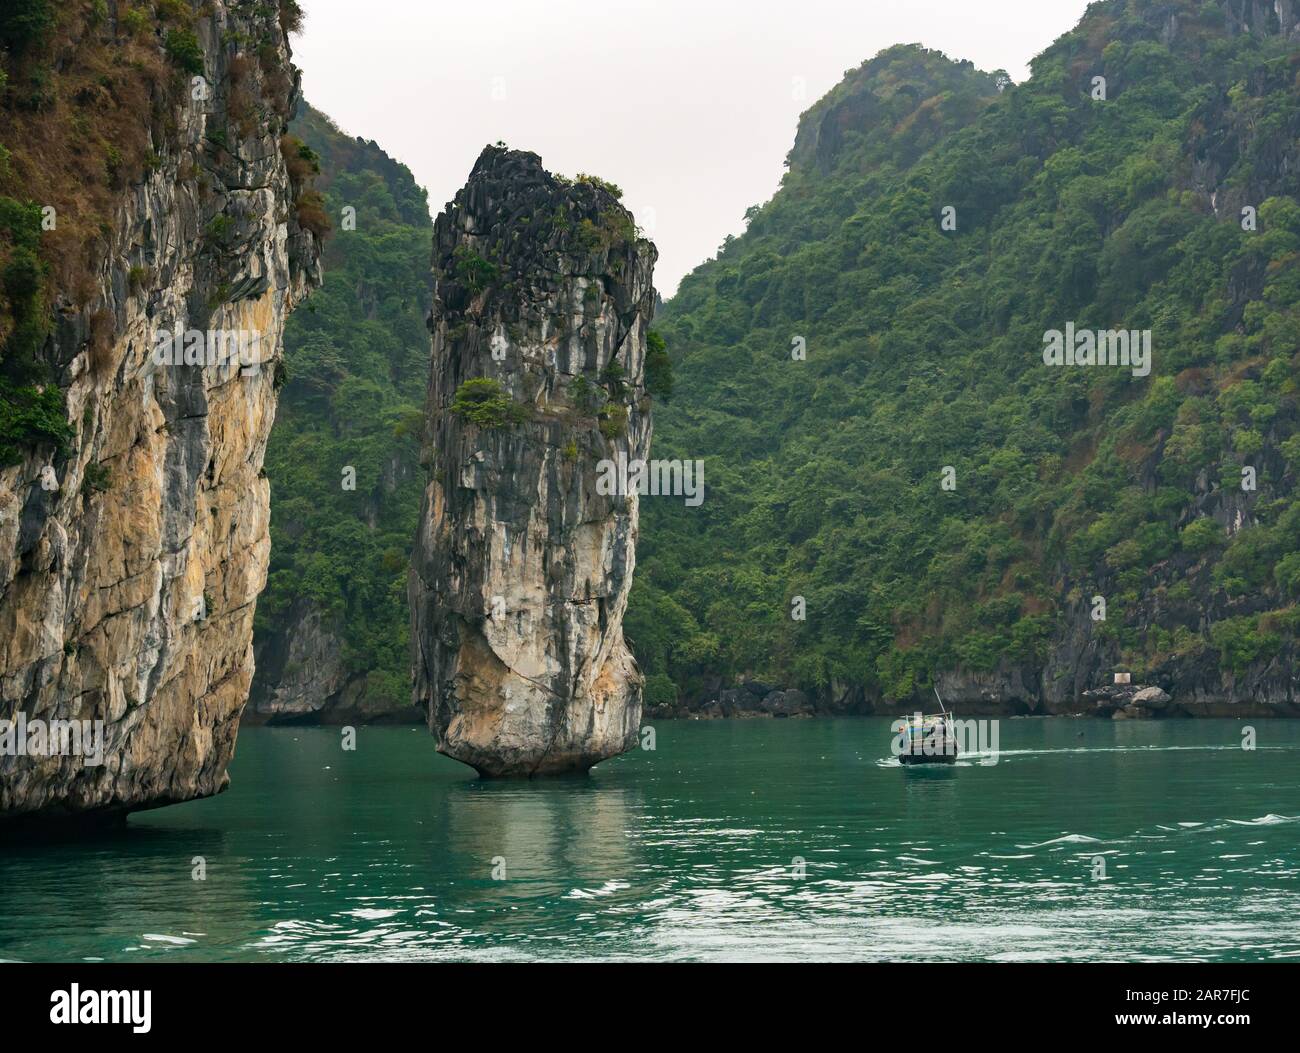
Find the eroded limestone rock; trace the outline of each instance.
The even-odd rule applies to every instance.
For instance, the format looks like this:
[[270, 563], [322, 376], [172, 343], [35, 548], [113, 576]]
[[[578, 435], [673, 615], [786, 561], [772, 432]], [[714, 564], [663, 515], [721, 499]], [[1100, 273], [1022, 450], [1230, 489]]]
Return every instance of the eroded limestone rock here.
[[[21, 464], [0, 470], [0, 719], [104, 721], [104, 762], [88, 766], [83, 756], [0, 755], [0, 821], [59, 816], [105, 816], [213, 794], [223, 789], [252, 672], [252, 613], [267, 572], [269, 487], [260, 469], [274, 415], [281, 334], [286, 314], [317, 280], [317, 242], [297, 225], [281, 142], [296, 92], [296, 76], [276, 10], [211, 0], [195, 26], [212, 92], [204, 99], [178, 97], [174, 129], [153, 144], [159, 163], [124, 190], [89, 302], [60, 302], [49, 357], [61, 377], [74, 436], [64, 452], [38, 448]], [[250, 365], [158, 365], [156, 334], [176, 330], [257, 334]], [[257, 102], [239, 121], [228, 113], [231, 63], [239, 57], [242, 98]], [[252, 60], [230, 40], [259, 41]], [[41, 485], [52, 469], [57, 490]]]
[[561, 181], [546, 172], [535, 154], [489, 146], [479, 158], [467, 184], [434, 224], [433, 366], [427, 404], [426, 460], [431, 471], [414, 552], [410, 586], [416, 701], [425, 707], [440, 751], [490, 775], [534, 775], [584, 770], [635, 745], [640, 715], [642, 678], [622, 637], [622, 622], [634, 568], [638, 494], [601, 494], [596, 481], [601, 460], [646, 459], [651, 437], [650, 401], [644, 387], [646, 335], [656, 299], [651, 279], [656, 249], [637, 235], [631, 216], [600, 181]]

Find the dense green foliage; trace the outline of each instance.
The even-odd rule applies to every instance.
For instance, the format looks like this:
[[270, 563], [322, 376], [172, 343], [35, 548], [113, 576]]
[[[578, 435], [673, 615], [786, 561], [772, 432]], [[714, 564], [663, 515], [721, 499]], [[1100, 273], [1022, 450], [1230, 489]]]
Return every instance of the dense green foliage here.
[[6, 377], [0, 375], [0, 467], [20, 462], [24, 448], [36, 442], [48, 442], [60, 447], [71, 435], [71, 429], [67, 422], [63, 394], [57, 386], [16, 385]]
[[179, 29], [168, 30], [165, 40], [165, 50], [173, 62], [186, 73], [193, 75], [201, 75], [204, 71], [203, 52], [196, 35], [192, 31]]
[[[7, 0], [0, 7], [0, 464], [13, 463], [37, 446], [61, 443], [69, 434], [57, 385], [71, 381], [70, 362], [50, 359], [55, 347], [48, 340], [56, 303], [84, 309], [97, 296], [124, 190], [157, 171], [177, 130], [175, 107], [188, 97], [187, 74], [204, 72], [203, 53], [194, 26], [214, 11], [189, 0], [122, 0], [113, 6], [100, 0]], [[291, 91], [273, 44], [275, 5], [244, 5], [260, 24], [260, 40], [230, 38], [230, 43], [247, 51], [231, 57], [226, 127], [209, 116], [206, 133], [214, 145], [248, 133], [259, 109], [269, 104], [286, 115]], [[254, 53], [274, 98], [253, 98], [247, 73]], [[209, 230], [209, 243], [218, 243], [233, 221], [223, 216]], [[296, 4], [283, 0], [280, 20], [302, 20]], [[136, 294], [147, 272], [140, 266], [131, 269], [130, 288]], [[91, 350], [99, 349], [104, 334], [92, 332]]]
[[12, 52], [19, 53], [43, 38], [53, 28], [54, 14], [50, 0], [7, 0], [0, 12], [0, 47]]
[[[406, 575], [424, 482], [418, 465], [421, 412], [428, 372], [428, 335], [424, 323], [431, 301], [429, 254], [432, 227], [425, 194], [406, 169], [371, 143], [345, 137], [321, 114], [308, 110], [292, 128], [320, 161], [319, 186], [336, 231], [326, 247], [324, 285], [288, 321], [285, 336], [287, 379], [265, 461], [272, 488], [272, 557], [268, 586], [256, 610], [259, 634], [294, 631], [291, 617], [296, 601], [310, 602], [344, 638], [346, 660], [353, 673], [367, 673], [367, 692], [400, 706], [410, 702]], [[355, 490], [344, 489], [345, 469], [355, 468]], [[347, 207], [355, 208], [355, 230], [344, 214]]]
[[[1110, 601], [1102, 628], [1135, 670], [1214, 647], [1229, 669], [1275, 654], [1294, 636], [1290, 603], [1300, 585], [1300, 507], [1293, 490], [1300, 463], [1295, 371], [1300, 342], [1300, 208], [1297, 204], [1298, 54], [1282, 39], [1226, 33], [1221, 3], [1106, 0], [1034, 62], [1031, 80], [1000, 93], [992, 77], [912, 45], [883, 51], [804, 115], [780, 192], [749, 214], [748, 230], [690, 275], [659, 317], [677, 368], [676, 398], [656, 413], [655, 456], [706, 459], [707, 500], [698, 509], [664, 498], [644, 499], [637, 576], [625, 629], [646, 672], [651, 704], [745, 673], [817, 690], [838, 681], [905, 699], [941, 668], [993, 669], [1003, 663], [1041, 664], [1063, 618], [1096, 590]], [[1145, 379], [1118, 367], [1052, 368], [1043, 364], [1044, 333], [1074, 320], [1080, 328], [1152, 329], [1155, 367]], [[1231, 536], [1205, 515], [1240, 491], [1243, 465], [1259, 475], [1247, 526]], [[1204, 629], [1209, 605], [1256, 608]], [[1258, 230], [1243, 230], [1241, 206], [1258, 207]], [[1160, 42], [1170, 8], [1178, 8], [1176, 38]], [[790, 617], [795, 596], [807, 600], [806, 621]], [[1107, 78], [1107, 99], [1092, 98], [1093, 77]], [[944, 207], [956, 208], [956, 230], [941, 229]], [[955, 469], [955, 490], [940, 487], [945, 465]], [[1191, 598], [1182, 574], [1198, 575], [1200, 593]]]
[[673, 377], [671, 357], [663, 337], [656, 329], [649, 329], [647, 335], [647, 350], [645, 368], [645, 388], [652, 396], [665, 402], [670, 400], [673, 388]]
[[5, 248], [0, 288], [4, 293], [4, 312], [9, 321], [8, 330], [0, 344], [0, 467], [22, 460], [22, 449], [40, 441], [60, 443], [69, 433], [61, 390], [49, 381], [48, 370], [37, 355], [49, 330], [49, 313], [45, 307], [45, 263], [40, 257], [40, 209], [0, 195], [0, 246]]
[[[46, 291], [49, 267], [41, 252], [41, 211], [39, 205], [0, 194], [0, 467], [20, 461], [25, 449], [40, 442], [61, 445], [70, 434], [61, 391], [53, 384], [50, 368], [38, 356], [50, 328]], [[0, 66], [0, 99], [6, 108], [16, 104], [8, 95], [9, 77], [5, 65], [15, 66], [24, 53], [45, 41], [54, 25], [54, 12], [47, 0], [13, 0], [0, 11], [0, 48], [8, 53], [6, 64]], [[12, 153], [0, 143], [0, 181], [7, 189], [18, 184], [12, 169]]]

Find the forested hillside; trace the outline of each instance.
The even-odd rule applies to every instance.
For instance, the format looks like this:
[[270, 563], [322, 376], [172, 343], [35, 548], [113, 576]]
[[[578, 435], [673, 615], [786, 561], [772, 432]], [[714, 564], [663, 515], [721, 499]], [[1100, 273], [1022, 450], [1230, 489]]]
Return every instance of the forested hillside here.
[[[927, 695], [933, 677], [960, 700], [1019, 708], [1066, 707], [1122, 669], [1188, 703], [1292, 705], [1300, 570], [1296, 357], [1300, 347], [1300, 48], [1294, 14], [1236, 0], [1106, 0], [1034, 61], [1029, 81], [1015, 86], [916, 46], [893, 47], [863, 65], [803, 116], [779, 193], [748, 215], [748, 230], [689, 276], [658, 318], [678, 374], [673, 401], [657, 413], [654, 456], [705, 459], [708, 497], [698, 509], [667, 498], [645, 498], [637, 574], [626, 631], [647, 674], [650, 704], [697, 703], [746, 676], [808, 691], [832, 709], [908, 703]], [[1045, 332], [1066, 329], [1151, 331], [1152, 369], [1045, 364]]]
[[429, 336], [424, 324], [432, 297], [429, 259], [432, 228], [425, 192], [406, 169], [372, 142], [346, 137], [322, 114], [305, 108], [293, 124], [303, 162], [320, 170], [321, 206], [334, 228], [325, 253], [325, 284], [290, 320], [285, 333], [287, 376], [266, 458], [272, 490], [272, 554], [268, 585], [257, 606], [257, 671], [247, 719], [350, 719], [411, 713], [406, 570], [422, 492], [419, 452], [420, 410], [428, 374]]

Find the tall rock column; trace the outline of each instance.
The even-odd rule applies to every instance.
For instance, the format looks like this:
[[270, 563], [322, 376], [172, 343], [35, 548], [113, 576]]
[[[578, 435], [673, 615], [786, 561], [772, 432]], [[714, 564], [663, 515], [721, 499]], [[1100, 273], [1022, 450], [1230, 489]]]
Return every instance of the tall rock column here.
[[[291, 163], [303, 161], [292, 141], [283, 139], [298, 90], [287, 37], [276, 8], [210, 0], [195, 17], [183, 89], [158, 98], [164, 114], [149, 134], [150, 165], [127, 179], [104, 226], [104, 247], [78, 296], [57, 289], [53, 330], [41, 351], [64, 393], [70, 437], [62, 447], [36, 446], [17, 464], [0, 467], [0, 735], [0, 822], [111, 816], [222, 791], [252, 673], [252, 613], [269, 565], [269, 487], [261, 463], [275, 412], [284, 318], [318, 280], [318, 242], [299, 220]], [[91, 757], [84, 736], [61, 730], [71, 724], [102, 730], [102, 751]]]
[[640, 717], [643, 680], [623, 639], [622, 624], [634, 568], [638, 497], [608, 483], [610, 465], [647, 458], [651, 435], [650, 402], [644, 387], [647, 330], [656, 300], [651, 278], [657, 250], [638, 234], [614, 187], [586, 176], [573, 183], [546, 173], [535, 154], [489, 146], [479, 158], [466, 185], [435, 223], [432, 373], [428, 395], [425, 459], [430, 472], [409, 576], [416, 702], [424, 706], [439, 750], [489, 776], [528, 776], [584, 770], [635, 745]]

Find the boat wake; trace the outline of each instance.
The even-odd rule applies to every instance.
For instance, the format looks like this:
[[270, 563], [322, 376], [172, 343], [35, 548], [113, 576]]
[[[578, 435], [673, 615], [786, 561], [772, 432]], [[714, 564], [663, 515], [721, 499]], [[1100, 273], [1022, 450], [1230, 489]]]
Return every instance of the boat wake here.
[[[1096, 753], [1138, 753], [1239, 751], [1243, 748], [1238, 742], [1228, 744], [1182, 745], [1149, 745], [1102, 747], [1069, 747], [1042, 749], [1012, 750], [1000, 750], [997, 756], [1002, 757]], [[1295, 750], [1294, 746], [1256, 746], [1255, 751], [1276, 750]]]
[[[1007, 759], [1043, 756], [1056, 756], [1080, 754], [1121, 753], [1212, 752], [1238, 752], [1242, 747], [1238, 744], [1209, 744], [1205, 745], [1173, 745], [1167, 746], [1149, 745], [1099, 747], [1069, 747], [1038, 749], [1001, 749], [996, 752], [965, 752], [960, 755], [953, 767], [990, 767]], [[904, 767], [896, 756], [878, 758], [875, 762], [876, 766], [885, 768]], [[1256, 751], [1294, 751], [1296, 746], [1282, 745], [1278, 746], [1255, 746]]]

